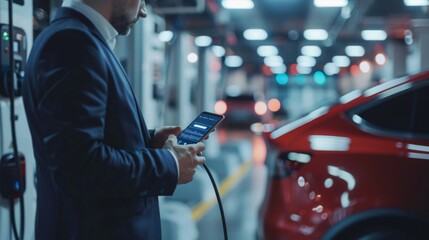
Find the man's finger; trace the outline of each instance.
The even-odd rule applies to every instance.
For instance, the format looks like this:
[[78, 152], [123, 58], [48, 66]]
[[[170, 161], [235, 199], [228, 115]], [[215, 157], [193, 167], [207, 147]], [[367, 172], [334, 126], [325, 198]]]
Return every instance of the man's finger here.
[[205, 163], [206, 161], [205, 157], [201, 156], [200, 157], [196, 157], [196, 161], [195, 161], [197, 165], [201, 165]]

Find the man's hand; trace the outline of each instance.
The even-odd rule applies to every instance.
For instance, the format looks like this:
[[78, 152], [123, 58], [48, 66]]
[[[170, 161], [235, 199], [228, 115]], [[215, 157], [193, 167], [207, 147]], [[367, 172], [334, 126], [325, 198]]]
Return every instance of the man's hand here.
[[205, 163], [206, 159], [200, 153], [204, 151], [205, 145], [200, 142], [195, 144], [181, 145], [177, 144], [177, 139], [175, 135], [170, 135], [165, 143], [164, 148], [171, 150], [178, 160], [179, 166], [179, 178], [178, 183], [183, 184], [192, 181], [195, 170], [196, 167]]
[[181, 131], [182, 130], [181, 127], [175, 126], [167, 126], [163, 127], [156, 129], [154, 135], [151, 140], [150, 145], [151, 147], [156, 148], [163, 148], [164, 145], [169, 136], [169, 135], [173, 135], [177, 136]]

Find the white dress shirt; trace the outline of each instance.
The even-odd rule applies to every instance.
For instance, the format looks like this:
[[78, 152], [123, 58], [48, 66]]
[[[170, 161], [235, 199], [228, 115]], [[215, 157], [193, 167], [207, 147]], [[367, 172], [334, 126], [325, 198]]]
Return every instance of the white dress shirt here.
[[62, 5], [62, 7], [66, 7], [71, 8], [79, 12], [89, 19], [93, 23], [97, 29], [101, 34], [106, 41], [110, 48], [113, 50], [116, 44], [116, 37], [118, 33], [112, 25], [98, 12], [89, 6], [85, 4], [80, 0], [65, 0]]

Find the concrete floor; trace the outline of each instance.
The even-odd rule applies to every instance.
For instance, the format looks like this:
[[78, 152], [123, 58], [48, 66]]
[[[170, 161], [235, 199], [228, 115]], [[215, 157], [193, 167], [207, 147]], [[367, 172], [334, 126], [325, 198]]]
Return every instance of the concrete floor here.
[[[227, 226], [228, 238], [240, 240], [245, 239], [256, 239], [256, 233], [259, 219], [258, 214], [259, 208], [265, 193], [266, 183], [266, 168], [263, 164], [259, 164], [252, 162], [246, 173], [243, 176], [237, 183], [228, 193], [226, 193], [222, 200]], [[217, 203], [197, 222], [198, 232], [199, 230], [199, 240], [219, 240], [224, 238], [220, 212]]]

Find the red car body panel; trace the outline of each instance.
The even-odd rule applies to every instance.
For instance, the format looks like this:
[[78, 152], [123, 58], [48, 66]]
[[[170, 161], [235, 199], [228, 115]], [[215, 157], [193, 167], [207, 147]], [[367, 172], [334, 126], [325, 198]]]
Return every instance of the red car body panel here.
[[[381, 208], [400, 209], [418, 213], [429, 217], [429, 149], [429, 140], [376, 134], [365, 130], [358, 124], [352, 121], [347, 112], [378, 97], [387, 91], [419, 81], [428, 81], [429, 73], [425, 72], [410, 78], [402, 78], [368, 91], [364, 94], [350, 101], [333, 106], [323, 114], [317, 116], [296, 127], [291, 127], [287, 130], [280, 128], [264, 135], [274, 156], [281, 152], [292, 152], [305, 153], [311, 155], [311, 160], [289, 176], [282, 178], [273, 178], [269, 180], [267, 193], [262, 210], [263, 233], [266, 240], [285, 239], [319, 239], [336, 224], [350, 216], [367, 210]], [[340, 149], [318, 149], [317, 143], [329, 145], [329, 141], [339, 141]], [[423, 158], [415, 158], [413, 154], [422, 154]], [[422, 146], [423, 150], [414, 146]]]

